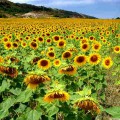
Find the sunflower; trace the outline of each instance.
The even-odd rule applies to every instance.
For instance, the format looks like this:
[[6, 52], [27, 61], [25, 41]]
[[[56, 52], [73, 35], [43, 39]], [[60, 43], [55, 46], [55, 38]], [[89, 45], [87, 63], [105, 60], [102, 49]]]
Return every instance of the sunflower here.
[[120, 53], [120, 46], [115, 46], [113, 49], [115, 53]]
[[30, 47], [35, 50], [36, 49], [38, 48], [38, 44], [37, 43], [32, 41], [30, 44]]
[[107, 69], [108, 69], [113, 65], [113, 61], [112, 61], [111, 57], [105, 57], [107, 58], [103, 59], [102, 64], [103, 67]]
[[53, 102], [54, 100], [58, 100], [64, 102], [64, 101], [68, 101], [70, 97], [70, 96], [67, 92], [63, 91], [58, 90], [60, 91], [55, 91], [48, 93], [44, 96], [44, 101], [47, 102]]
[[50, 80], [50, 78], [48, 76], [42, 75], [41, 76], [37, 75], [30, 75], [26, 76], [26, 78], [24, 80], [25, 85], [26, 84], [28, 88], [33, 89], [34, 89], [40, 84]]
[[54, 47], [49, 47], [48, 50], [50, 51], [54, 51]]
[[12, 46], [13, 46], [14, 49], [17, 49], [18, 47], [18, 43], [17, 42], [13, 42]]
[[89, 63], [92, 65], [97, 65], [101, 60], [101, 55], [97, 53], [92, 53], [91, 55], [90, 53], [89, 59]]
[[46, 70], [50, 68], [51, 66], [50, 60], [48, 59], [40, 59], [38, 62], [38, 67], [44, 70]]
[[53, 62], [53, 64], [55, 67], [59, 67], [61, 65], [61, 61], [59, 59], [55, 59]]
[[95, 51], [99, 51], [101, 47], [101, 44], [98, 42], [92, 44], [92, 49]]
[[38, 37], [37, 40], [41, 43], [45, 42], [44, 41], [44, 38], [42, 37]]
[[76, 56], [74, 59], [74, 63], [79, 66], [81, 66], [85, 64], [86, 64], [87, 60], [87, 56], [83, 55], [78, 55], [80, 56]]
[[90, 43], [82, 43], [84, 44], [80, 44], [82, 45], [80, 46], [82, 51], [84, 52], [88, 51], [90, 47], [89, 44]]
[[4, 48], [8, 50], [12, 49], [12, 42], [8, 42], [10, 41], [4, 43]]
[[47, 44], [50, 44], [52, 41], [50, 38], [46, 40]]
[[73, 75], [77, 72], [77, 68], [75, 66], [71, 65], [70, 65], [66, 67], [62, 67], [59, 71], [60, 74]]
[[60, 36], [59, 35], [55, 35], [52, 37], [54, 42], [58, 42], [60, 40]]
[[34, 60], [31, 61], [31, 64], [35, 64], [42, 58], [40, 57], [36, 57], [32, 59]]
[[51, 51], [47, 52], [47, 54], [48, 58], [53, 59], [55, 59], [55, 55], [54, 51]]
[[59, 40], [57, 43], [57, 47], [60, 48], [64, 48], [66, 45], [66, 41], [64, 40]]
[[21, 46], [24, 48], [27, 47], [27, 43], [25, 42], [21, 42]]
[[62, 59], [68, 59], [72, 57], [72, 53], [70, 51], [66, 51], [62, 53]]
[[98, 103], [97, 103], [92, 99], [88, 97], [89, 98], [82, 98], [76, 101], [74, 105], [74, 106], [84, 110], [87, 112], [89, 111], [93, 112], [97, 114], [100, 114], [100, 109]]
[[92, 36], [90, 36], [89, 39], [90, 41], [94, 41], [96, 39]]
[[18, 74], [18, 72], [16, 68], [10, 67], [0, 66], [0, 73], [4, 74], [13, 78], [16, 78]]

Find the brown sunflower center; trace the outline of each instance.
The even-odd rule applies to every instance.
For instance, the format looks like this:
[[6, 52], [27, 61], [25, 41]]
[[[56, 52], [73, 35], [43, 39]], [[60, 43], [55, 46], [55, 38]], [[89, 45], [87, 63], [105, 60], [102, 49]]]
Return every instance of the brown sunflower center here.
[[54, 98], [60, 98], [64, 97], [64, 94], [56, 93], [54, 94]]
[[54, 57], [54, 52], [49, 52], [49, 56], [52, 57]]
[[106, 60], [105, 63], [105, 65], [108, 65], [106, 66], [110, 65], [110, 60]]
[[92, 55], [94, 56], [91, 56], [90, 60], [93, 62], [95, 62], [99, 59], [98, 58], [96, 55]]
[[82, 47], [84, 49], [85, 49], [89, 46], [87, 44], [83, 44]]
[[119, 47], [116, 47], [115, 50], [118, 51], [120, 50]]
[[77, 61], [78, 63], [82, 63], [85, 59], [83, 56], [79, 56], [77, 59]]
[[17, 47], [19, 46], [15, 43], [13, 43], [14, 48], [15, 47]]
[[59, 46], [64, 46], [64, 42], [62, 40], [60, 43], [59, 41]]
[[11, 46], [11, 44], [9, 43], [6, 45], [9, 49]]
[[31, 46], [36, 47], [37, 47], [37, 45], [34, 41], [33, 43], [32, 41]]
[[58, 41], [60, 39], [58, 38], [60, 37], [56, 36], [54, 37], [55, 41]]
[[51, 40], [49, 39], [47, 39], [47, 42], [51, 42]]
[[47, 66], [48, 65], [48, 61], [46, 60], [42, 60], [41, 62], [41, 66]]
[[99, 48], [99, 45], [95, 45], [94, 48], [97, 49]]
[[41, 37], [38, 38], [39, 41], [43, 41], [43, 38]]
[[65, 52], [63, 55], [64, 58], [69, 58], [71, 56], [70, 52]]

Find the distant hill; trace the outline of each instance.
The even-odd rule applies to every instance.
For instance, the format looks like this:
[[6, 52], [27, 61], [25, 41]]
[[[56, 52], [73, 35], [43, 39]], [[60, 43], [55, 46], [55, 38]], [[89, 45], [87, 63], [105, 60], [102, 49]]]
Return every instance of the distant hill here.
[[7, 0], [0, 0], [0, 18], [18, 17], [25, 17], [40, 18], [52, 17], [67, 18], [96, 18], [88, 15], [82, 14], [75, 12], [63, 10], [57, 9], [48, 8], [43, 6], [38, 6], [27, 4], [14, 3]]

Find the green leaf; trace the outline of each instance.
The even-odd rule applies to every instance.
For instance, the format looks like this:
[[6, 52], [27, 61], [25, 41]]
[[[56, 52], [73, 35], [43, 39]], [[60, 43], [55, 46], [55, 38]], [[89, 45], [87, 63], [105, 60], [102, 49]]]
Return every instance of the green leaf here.
[[8, 116], [9, 114], [8, 110], [0, 110], [0, 120]]
[[27, 120], [39, 120], [41, 116], [41, 112], [40, 114], [39, 112], [35, 110], [31, 110], [28, 115]]
[[29, 101], [29, 100], [32, 95], [32, 91], [28, 89], [24, 90], [26, 91], [21, 92], [21, 94], [17, 97], [16, 102], [20, 102], [24, 103]]
[[6, 91], [4, 90], [7, 89], [10, 87], [10, 83], [5, 80], [1, 83], [3, 84], [0, 86], [0, 92]]
[[48, 111], [48, 116], [50, 116], [50, 117], [56, 114], [57, 112], [58, 114], [59, 108], [53, 105], [52, 107], [48, 108], [47, 113]]
[[105, 109], [105, 110], [108, 114], [112, 115], [113, 118], [120, 118], [120, 107], [113, 107], [109, 108]]
[[21, 89], [17, 88], [15, 89], [11, 88], [13, 89], [10, 89], [10, 92], [15, 95], [19, 95], [21, 93]]

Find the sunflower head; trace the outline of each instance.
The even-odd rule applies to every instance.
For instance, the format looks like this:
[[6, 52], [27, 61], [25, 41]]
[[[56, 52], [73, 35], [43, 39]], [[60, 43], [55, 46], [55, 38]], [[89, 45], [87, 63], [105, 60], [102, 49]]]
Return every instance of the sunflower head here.
[[101, 55], [97, 53], [92, 53], [91, 55], [90, 53], [89, 59], [89, 63], [92, 65], [97, 65], [101, 60]]
[[80, 46], [82, 51], [84, 52], [88, 51], [90, 47], [89, 44], [90, 43], [82, 43], [84, 44], [80, 44], [82, 45]]
[[12, 47], [12, 42], [8, 42], [10, 41], [4, 43], [4, 45], [5, 49], [9, 50], [12, 49], [13, 45]]
[[18, 47], [18, 43], [17, 42], [13, 42], [12, 46], [13, 46], [14, 49], [17, 49]]
[[92, 46], [93, 51], [99, 51], [101, 47], [101, 44], [97, 42], [95, 43], [93, 43]]
[[48, 93], [44, 96], [44, 101], [49, 102], [53, 102], [54, 100], [58, 100], [64, 102], [64, 101], [68, 101], [70, 97], [70, 96], [67, 92], [63, 91], [58, 90], [60, 91], [55, 91]]
[[43, 75], [37, 75], [33, 74], [35, 75], [30, 75], [26, 76], [25, 80], [24, 78], [24, 83], [26, 84], [28, 88], [33, 89], [34, 89], [40, 84], [50, 80], [51, 79], [47, 76]]
[[113, 49], [115, 53], [120, 53], [120, 46], [115, 46]]
[[57, 47], [60, 48], [64, 48], [66, 45], [66, 41], [64, 40], [59, 40], [57, 43]]
[[63, 59], [68, 59], [72, 57], [72, 53], [69, 51], [65, 51], [64, 53], [63, 51], [62, 58]]
[[54, 35], [53, 37], [53, 41], [56, 42], [58, 42], [60, 40], [60, 36], [58, 35]]
[[4, 61], [4, 59], [1, 55], [0, 57], [0, 63], [3, 63]]
[[47, 52], [47, 54], [48, 58], [53, 59], [55, 59], [55, 55], [54, 51], [51, 51]]
[[111, 57], [108, 57], [104, 58], [102, 62], [102, 66], [107, 69], [108, 69], [113, 65], [113, 61], [112, 61]]
[[74, 59], [74, 63], [79, 66], [81, 66], [85, 64], [86, 64], [87, 60], [87, 56], [83, 55], [78, 55], [80, 56], [76, 56]]
[[50, 60], [48, 59], [40, 59], [38, 62], [38, 67], [44, 70], [46, 70], [50, 68], [51, 66]]
[[37, 50], [38, 46], [37, 42], [33, 42], [33, 40], [30, 44], [30, 47], [35, 50], [36, 48]]
[[55, 59], [53, 62], [53, 64], [55, 67], [59, 67], [61, 65], [61, 61], [59, 59]]
[[75, 66], [71, 65], [70, 65], [66, 67], [62, 67], [59, 71], [60, 74], [72, 75], [76, 74], [77, 70], [77, 68]]

